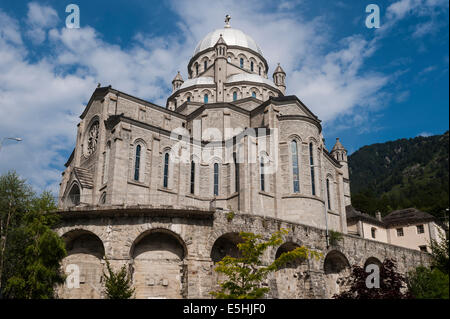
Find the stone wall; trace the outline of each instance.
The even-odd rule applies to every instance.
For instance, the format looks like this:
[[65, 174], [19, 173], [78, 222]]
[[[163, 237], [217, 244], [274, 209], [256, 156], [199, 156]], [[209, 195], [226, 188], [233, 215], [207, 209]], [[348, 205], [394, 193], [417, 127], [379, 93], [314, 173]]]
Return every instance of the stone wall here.
[[237, 256], [238, 252], [235, 245], [239, 242], [238, 232], [248, 231], [267, 236], [282, 228], [289, 230], [284, 244], [268, 251], [264, 257], [265, 263], [275, 259], [280, 253], [302, 245], [320, 252], [324, 255], [320, 260], [309, 260], [290, 265], [270, 276], [266, 284], [271, 288], [268, 298], [329, 298], [346, 285], [345, 277], [354, 263], [362, 266], [369, 260], [382, 261], [386, 258], [397, 259], [399, 271], [404, 272], [421, 264], [429, 264], [429, 256], [421, 252], [400, 247], [363, 239], [346, 234], [338, 245], [326, 248], [325, 231], [321, 229], [271, 218], [237, 213], [230, 221], [226, 211], [218, 210], [189, 210], [170, 207], [163, 209], [144, 207], [96, 207], [92, 209], [77, 208], [73, 210], [61, 212], [62, 220], [61, 224], [56, 230], [66, 241], [69, 255], [63, 262], [64, 269], [70, 264], [79, 265], [82, 281], [79, 288], [68, 289], [66, 284], [59, 288], [59, 297], [64, 298], [102, 298], [103, 284], [100, 274], [105, 265], [100, 256], [103, 251], [113, 267], [117, 269], [126, 264], [132, 276], [137, 298], [212, 298], [208, 293], [217, 287], [218, 274], [214, 272], [214, 260], [218, 260], [225, 255]]

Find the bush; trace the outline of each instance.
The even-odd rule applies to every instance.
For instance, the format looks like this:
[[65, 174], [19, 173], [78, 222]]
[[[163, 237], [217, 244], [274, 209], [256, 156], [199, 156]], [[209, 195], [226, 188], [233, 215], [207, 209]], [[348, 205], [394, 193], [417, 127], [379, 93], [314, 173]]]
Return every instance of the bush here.
[[419, 299], [449, 299], [449, 275], [444, 273], [437, 268], [431, 269], [422, 266], [417, 268], [413, 271], [408, 273], [408, 287], [413, 297]]

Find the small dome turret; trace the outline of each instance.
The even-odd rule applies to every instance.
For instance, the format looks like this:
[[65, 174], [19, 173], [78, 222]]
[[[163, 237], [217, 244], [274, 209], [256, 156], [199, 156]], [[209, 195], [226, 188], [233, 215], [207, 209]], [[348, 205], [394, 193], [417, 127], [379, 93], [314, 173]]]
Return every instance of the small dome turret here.
[[273, 80], [275, 84], [280, 90], [283, 94], [285, 94], [286, 86], [285, 82], [286, 74], [280, 65], [280, 63], [278, 63], [277, 67], [274, 72], [273, 75]]
[[347, 151], [341, 143], [339, 139], [340, 138], [336, 138], [336, 142], [330, 153], [336, 160], [341, 161], [347, 161]]
[[172, 92], [174, 92], [180, 88], [180, 87], [184, 82], [184, 81], [179, 71], [175, 77], [172, 82], [173, 88]]

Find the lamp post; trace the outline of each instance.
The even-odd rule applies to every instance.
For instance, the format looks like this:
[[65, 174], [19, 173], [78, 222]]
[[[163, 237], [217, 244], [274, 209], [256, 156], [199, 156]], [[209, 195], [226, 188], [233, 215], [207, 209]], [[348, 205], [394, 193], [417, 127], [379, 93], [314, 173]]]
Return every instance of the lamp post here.
[[0, 142], [0, 152], [4, 141], [7, 140], [13, 140], [18, 142], [22, 141], [22, 138], [16, 137], [5, 137], [1, 139]]

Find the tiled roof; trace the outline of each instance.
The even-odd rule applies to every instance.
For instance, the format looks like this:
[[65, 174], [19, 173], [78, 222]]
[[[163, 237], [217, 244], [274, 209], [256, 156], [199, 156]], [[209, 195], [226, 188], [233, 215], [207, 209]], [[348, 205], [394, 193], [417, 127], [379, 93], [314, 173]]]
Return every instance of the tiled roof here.
[[409, 208], [393, 211], [383, 218], [383, 221], [389, 226], [399, 225], [413, 223], [418, 222], [433, 221], [435, 218], [431, 215], [425, 212], [420, 211], [415, 208]]

